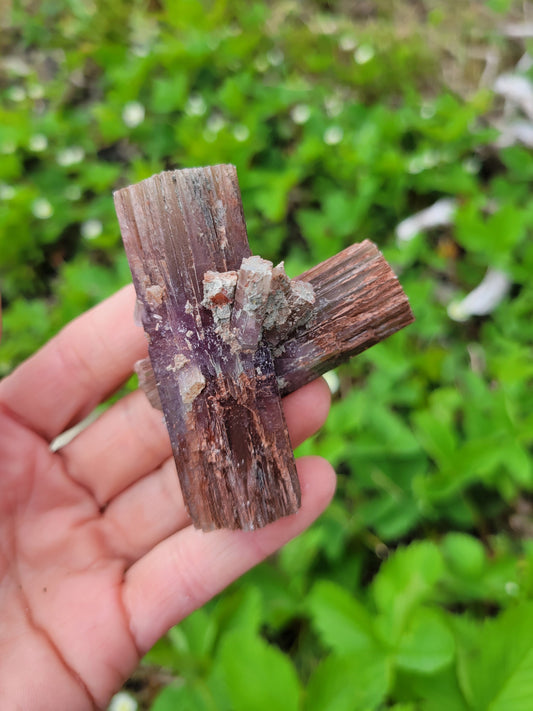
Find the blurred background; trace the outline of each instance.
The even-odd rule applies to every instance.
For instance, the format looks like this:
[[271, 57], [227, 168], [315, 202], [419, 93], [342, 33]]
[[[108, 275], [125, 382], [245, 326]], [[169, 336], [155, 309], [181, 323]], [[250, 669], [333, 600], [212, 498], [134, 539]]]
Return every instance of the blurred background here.
[[533, 318], [533, 202], [529, 199], [533, 180], [533, 7], [528, 2], [436, 0], [112, 0], [5, 0], [0, 11], [0, 261], [4, 332], [0, 356], [0, 375], [6, 375], [62, 325], [130, 280], [112, 202], [112, 191], [165, 169], [228, 162], [237, 165], [252, 250], [273, 261], [283, 258], [292, 277], [364, 237], [373, 240], [390, 260], [408, 295], [417, 320], [415, 324], [327, 376], [335, 402], [326, 428], [300, 451], [328, 457], [340, 474], [336, 500], [313, 528], [180, 625], [152, 650], [110, 708], [117, 710], [264, 711], [533, 711]]

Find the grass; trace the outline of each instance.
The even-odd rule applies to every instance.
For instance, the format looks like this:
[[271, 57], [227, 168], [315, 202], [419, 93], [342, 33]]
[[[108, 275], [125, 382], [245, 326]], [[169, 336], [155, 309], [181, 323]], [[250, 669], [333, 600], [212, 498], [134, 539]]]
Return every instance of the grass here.
[[[338, 495], [322, 519], [309, 531], [175, 629], [154, 648], [127, 687], [144, 709], [216, 709], [338, 711], [355, 709], [528, 711], [533, 587], [531, 418], [533, 211], [529, 203], [533, 166], [530, 148], [520, 143], [501, 146], [502, 121], [530, 120], [493, 91], [495, 76], [513, 70], [529, 43], [505, 36], [505, 26], [528, 17], [521, 4], [509, 2], [276, 2], [86, 2], [46, 0], [35, 7], [21, 1], [2, 19], [0, 77], [0, 223], [1, 285], [5, 310], [0, 372], [4, 376], [70, 319], [130, 280], [112, 204], [111, 191], [164, 169], [228, 161], [237, 165], [252, 248], [271, 260], [283, 258], [294, 275], [363, 237], [375, 240], [397, 272], [418, 320], [413, 326], [338, 369], [333, 411], [323, 432], [300, 451], [325, 455], [339, 471]], [[507, 295], [488, 313], [454, 321], [448, 309], [479, 285], [488, 269], [504, 270], [510, 285]], [[455, 200], [454, 218], [401, 243], [394, 232], [402, 220], [443, 198]], [[240, 648], [251, 688], [233, 659]], [[500, 662], [511, 648], [516, 651], [506, 666]]]

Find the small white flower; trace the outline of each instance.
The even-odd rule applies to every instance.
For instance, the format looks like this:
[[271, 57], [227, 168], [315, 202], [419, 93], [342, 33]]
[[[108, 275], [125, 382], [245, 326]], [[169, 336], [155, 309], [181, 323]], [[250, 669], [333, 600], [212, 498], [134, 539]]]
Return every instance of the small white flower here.
[[65, 196], [68, 200], [75, 201], [80, 199], [82, 192], [80, 186], [72, 184], [65, 188], [64, 193]]
[[44, 89], [42, 85], [38, 84], [32, 84], [28, 89], [28, 95], [31, 99], [36, 100], [42, 99], [44, 96]]
[[109, 706], [107, 711], [137, 711], [138, 705], [135, 699], [130, 695], [124, 692], [119, 692], [112, 698]]
[[103, 230], [103, 226], [101, 221], [97, 219], [90, 219], [82, 223], [81, 228], [81, 233], [84, 238], [89, 240], [94, 239], [101, 235]]
[[29, 148], [34, 152], [41, 152], [45, 150], [48, 146], [48, 141], [47, 137], [43, 134], [35, 134], [30, 137], [29, 144]]
[[338, 116], [342, 112], [344, 104], [342, 100], [339, 96], [333, 95], [326, 98], [324, 102], [324, 106], [327, 114], [330, 118], [334, 118]]
[[339, 41], [339, 48], [343, 51], [349, 52], [354, 51], [357, 46], [357, 42], [352, 35], [343, 35]]
[[456, 321], [461, 322], [465, 321], [471, 316], [482, 316], [487, 315], [493, 311], [501, 302], [507, 294], [511, 286], [511, 282], [506, 273], [496, 269], [489, 268], [480, 284], [469, 293], [465, 298], [460, 301], [454, 301], [449, 304], [447, 311], [450, 318]]
[[329, 127], [328, 127], [324, 133], [323, 138], [324, 142], [328, 145], [337, 145], [342, 141], [344, 134], [343, 130], [340, 126], [334, 125]]
[[15, 188], [8, 184], [0, 183], [0, 199], [7, 201], [13, 199], [16, 193]]
[[372, 60], [375, 54], [374, 48], [368, 44], [363, 44], [355, 50], [353, 57], [355, 62], [360, 65], [365, 64]]
[[430, 119], [435, 115], [436, 111], [434, 104], [430, 102], [424, 102], [421, 106], [420, 111], [420, 115], [422, 119], [426, 120]]
[[206, 123], [206, 128], [203, 133], [204, 140], [211, 143], [215, 141], [217, 137], [219, 132], [225, 127], [226, 123], [225, 119], [221, 115], [217, 114], [212, 114], [214, 115], [210, 116]]
[[322, 34], [327, 35], [334, 35], [338, 28], [338, 23], [333, 17], [329, 16], [320, 16], [317, 20], [316, 29]]
[[68, 167], [79, 163], [83, 160], [85, 153], [84, 149], [80, 146], [71, 146], [59, 151], [56, 157], [56, 162], [60, 165], [64, 167]]
[[434, 167], [443, 161], [445, 157], [440, 151], [434, 150], [426, 150], [420, 157], [424, 169], [429, 169]]
[[411, 174], [418, 174], [424, 171], [427, 167], [425, 163], [424, 156], [420, 154], [419, 156], [415, 156], [409, 160], [407, 167], [408, 172]]
[[150, 46], [147, 44], [136, 44], [131, 47], [131, 53], [140, 58], [144, 58], [148, 56], [150, 52]]
[[519, 591], [519, 587], [517, 583], [513, 581], [506, 581], [504, 588], [508, 596], [515, 597], [518, 595]]
[[32, 204], [32, 211], [33, 215], [39, 219], [46, 219], [50, 218], [53, 214], [54, 210], [50, 202], [45, 198], [37, 198]]
[[239, 124], [234, 127], [233, 131], [233, 135], [235, 139], [239, 142], [245, 142], [249, 137], [250, 133], [248, 127], [241, 124]]
[[6, 155], [15, 153], [17, 147], [15, 142], [11, 140], [6, 140], [2, 145], [0, 152]]
[[200, 95], [191, 95], [188, 99], [185, 108], [185, 113], [190, 116], [201, 116], [205, 114], [207, 109], [207, 105], [204, 98]]
[[129, 128], [134, 128], [140, 125], [145, 120], [145, 107], [140, 102], [132, 101], [125, 104], [122, 113], [122, 119], [125, 125]]
[[305, 104], [298, 104], [292, 108], [290, 114], [292, 119], [296, 124], [301, 125], [305, 124], [309, 119], [311, 115], [311, 110], [309, 106]]
[[264, 56], [259, 56], [255, 59], [254, 63], [254, 67], [258, 72], [263, 73], [267, 71], [269, 66], [269, 64], [268, 59]]
[[334, 370], [326, 372], [323, 376], [329, 388], [331, 393], [333, 394], [337, 393], [340, 387], [340, 380], [337, 374]]
[[13, 86], [7, 91], [8, 98], [15, 102], [20, 102], [25, 100], [27, 95], [25, 89], [20, 86]]
[[474, 157], [471, 157], [463, 161], [462, 165], [464, 169], [467, 173], [474, 174], [478, 174], [481, 166], [478, 159]]
[[268, 62], [271, 66], [279, 66], [283, 63], [284, 59], [284, 55], [283, 51], [279, 48], [273, 48], [267, 53], [266, 58]]
[[132, 23], [131, 32], [131, 47], [130, 51], [136, 56], [140, 57], [144, 57], [148, 56], [155, 42], [158, 38], [160, 29], [156, 21], [147, 17], [146, 14], [137, 16], [133, 15], [131, 19]]
[[219, 132], [225, 127], [226, 123], [225, 119], [219, 114], [212, 114], [206, 122], [206, 126], [209, 131], [215, 134]]

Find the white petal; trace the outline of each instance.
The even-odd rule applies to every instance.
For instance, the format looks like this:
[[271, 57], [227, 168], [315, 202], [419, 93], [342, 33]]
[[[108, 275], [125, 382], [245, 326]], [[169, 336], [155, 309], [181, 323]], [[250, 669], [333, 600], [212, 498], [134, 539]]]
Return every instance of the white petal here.
[[32, 214], [39, 219], [48, 219], [53, 215], [54, 211], [53, 207], [49, 201], [45, 198], [37, 198], [32, 204]]
[[495, 143], [496, 147], [503, 148], [520, 143], [530, 148], [533, 147], [533, 123], [528, 121], [518, 121], [502, 126], [500, 135]]
[[533, 37], [533, 22], [525, 22], [523, 23], [511, 23], [504, 27], [504, 33], [507, 37], [518, 38], [529, 38]]
[[138, 705], [136, 701], [133, 697], [128, 694], [124, 692], [119, 692], [113, 697], [107, 711], [137, 711]]
[[247, 126], [239, 124], [234, 127], [233, 132], [234, 138], [239, 142], [243, 142], [247, 140], [250, 136], [250, 132]]
[[366, 44], [363, 44], [355, 50], [353, 57], [355, 62], [360, 65], [365, 64], [372, 60], [375, 54], [374, 48], [370, 45]]
[[500, 75], [496, 80], [494, 84], [494, 91], [504, 97], [505, 99], [519, 107], [529, 118], [533, 119], [533, 84], [529, 79], [524, 76], [509, 73]]
[[201, 116], [205, 114], [207, 109], [207, 105], [205, 100], [203, 96], [194, 94], [189, 97], [185, 107], [185, 113], [190, 116]]
[[489, 268], [480, 284], [469, 293], [465, 298], [458, 302], [452, 302], [448, 308], [448, 315], [454, 320], [459, 321], [463, 321], [472, 316], [480, 316], [489, 314], [498, 306], [507, 294], [511, 285], [511, 281], [505, 272], [495, 269]]
[[337, 145], [342, 141], [344, 133], [342, 127], [334, 125], [326, 129], [324, 133], [323, 138], [324, 142], [328, 145]]
[[45, 150], [48, 146], [48, 141], [47, 137], [43, 134], [35, 134], [30, 137], [29, 144], [29, 149], [35, 152], [40, 152]]
[[456, 200], [449, 198], [442, 198], [429, 207], [405, 219], [399, 223], [396, 229], [397, 239], [401, 242], [409, 241], [422, 231], [439, 226], [444, 226], [452, 224], [457, 207]]
[[134, 128], [140, 125], [144, 121], [145, 115], [145, 107], [140, 103], [136, 101], [132, 101], [125, 104], [122, 114], [122, 119], [125, 125], [129, 128]]
[[311, 115], [311, 110], [309, 106], [305, 104], [298, 104], [292, 108], [290, 114], [293, 121], [297, 124], [301, 125], [307, 122]]
[[56, 157], [56, 162], [60, 165], [64, 167], [68, 167], [75, 164], [80, 163], [83, 159], [85, 155], [84, 149], [80, 146], [71, 146], [59, 151]]
[[103, 230], [103, 225], [101, 221], [97, 219], [90, 219], [81, 224], [81, 233], [84, 238], [89, 240], [94, 239], [101, 235]]
[[334, 370], [332, 370], [325, 373], [323, 377], [327, 384], [329, 388], [331, 393], [334, 394], [339, 391], [340, 384], [340, 380], [337, 374]]

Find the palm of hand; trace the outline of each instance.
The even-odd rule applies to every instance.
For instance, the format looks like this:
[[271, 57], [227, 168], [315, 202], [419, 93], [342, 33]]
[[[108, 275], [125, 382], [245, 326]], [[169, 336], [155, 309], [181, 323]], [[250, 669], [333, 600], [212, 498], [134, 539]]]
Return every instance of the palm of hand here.
[[[328, 503], [335, 482], [327, 463], [312, 457], [299, 463], [304, 505], [299, 513], [254, 533], [220, 531], [204, 535], [191, 526], [180, 495], [168, 440], [161, 418], [139, 392], [126, 396], [57, 453], [51, 452], [49, 442], [69, 424], [78, 421], [128, 376], [134, 361], [144, 355], [145, 341], [128, 317], [133, 305], [133, 292], [128, 288], [73, 323], [41, 351], [0, 384], [0, 696], [5, 710], [102, 709], [134, 668], [140, 657], [166, 630], [242, 573], [306, 527]], [[322, 424], [329, 403], [323, 383], [315, 383], [285, 399], [284, 407], [295, 445]]]
[[[103, 704], [136, 664], [138, 654], [123, 604], [121, 589], [127, 559], [117, 550], [97, 503], [90, 493], [71, 479], [61, 457], [50, 452], [46, 442], [2, 413], [0, 420], [0, 457], [3, 462], [0, 489], [0, 572], [3, 618], [0, 639], [0, 657], [6, 667], [0, 678], [6, 684], [19, 684], [21, 670], [30, 676], [36, 693], [48, 688], [53, 690], [53, 699], [32, 697], [22, 709], [38, 709], [53, 700], [57, 708], [90, 708]], [[16, 698], [21, 689], [2, 689], [2, 699]]]

